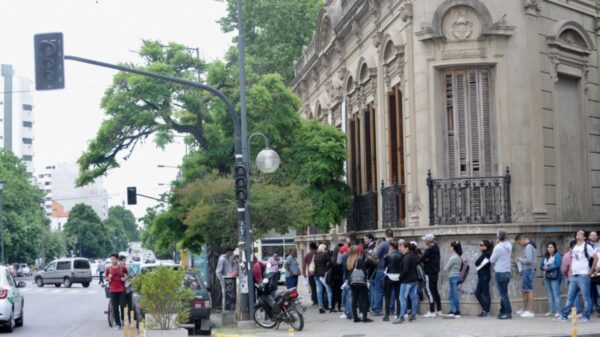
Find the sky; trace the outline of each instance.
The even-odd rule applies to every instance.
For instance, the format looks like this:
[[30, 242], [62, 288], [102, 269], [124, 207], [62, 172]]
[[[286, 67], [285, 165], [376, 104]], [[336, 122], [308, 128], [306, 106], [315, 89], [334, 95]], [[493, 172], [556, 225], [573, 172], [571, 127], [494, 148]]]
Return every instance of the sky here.
[[[94, 59], [110, 63], [131, 62], [142, 63], [135, 52], [145, 39], [156, 39], [165, 43], [177, 42], [192, 48], [200, 48], [201, 57], [209, 61], [222, 57], [231, 43], [232, 35], [222, 33], [216, 21], [226, 13], [225, 4], [214, 0], [0, 0], [0, 13], [4, 14], [0, 22], [0, 28], [3, 43], [0, 49], [0, 63], [12, 65], [17, 76], [35, 79], [34, 67], [33, 34], [48, 32], [64, 32], [64, 54]], [[116, 71], [71, 61], [65, 61], [65, 90], [34, 91], [34, 163], [37, 174], [47, 165], [64, 162], [75, 162], [91, 140], [105, 117], [100, 105], [104, 92], [109, 86]], [[176, 176], [185, 148], [181, 138], [176, 138], [177, 143], [169, 146], [164, 150], [157, 149], [152, 141], [148, 141], [135, 149], [134, 153], [128, 161], [121, 161], [121, 167], [110, 171], [105, 179], [105, 186], [109, 194], [109, 206], [126, 204], [126, 186], [136, 186], [139, 193], [155, 197], [169, 190], [169, 184]], [[155, 201], [138, 197], [138, 206], [127, 206], [138, 218], [144, 215], [146, 208], [156, 205]], [[160, 169], [158, 165], [174, 166]]]

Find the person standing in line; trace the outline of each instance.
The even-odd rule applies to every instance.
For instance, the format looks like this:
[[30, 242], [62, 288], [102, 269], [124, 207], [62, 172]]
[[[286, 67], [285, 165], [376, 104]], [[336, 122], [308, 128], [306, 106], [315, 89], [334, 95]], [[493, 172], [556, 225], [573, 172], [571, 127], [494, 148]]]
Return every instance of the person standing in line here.
[[375, 297], [374, 294], [374, 289], [372, 286], [374, 282], [374, 277], [376, 276], [376, 272], [377, 266], [373, 263], [374, 261], [373, 256], [375, 252], [376, 248], [376, 242], [374, 236], [370, 233], [368, 233], [363, 236], [364, 248], [364, 255], [366, 259], [367, 267], [366, 265], [367, 271], [368, 287], [367, 285], [369, 299], [368, 302], [368, 310], [371, 311], [373, 307]]
[[449, 292], [450, 312], [443, 317], [448, 318], [460, 318], [461, 316], [460, 311], [459, 288], [462, 260], [462, 247], [459, 241], [454, 241], [450, 243], [449, 251], [451, 255], [445, 266], [444, 270], [448, 272], [449, 284], [450, 288]]
[[[600, 294], [595, 284], [591, 284], [590, 292], [592, 301], [592, 311], [596, 310], [600, 314]], [[590, 231], [588, 237], [589, 242], [595, 250], [597, 254], [600, 254], [600, 243], [598, 233], [598, 231]]]
[[113, 310], [113, 316], [115, 320], [115, 329], [122, 329], [122, 323], [120, 311], [124, 304], [125, 300], [124, 294], [125, 292], [125, 277], [128, 273], [127, 268], [119, 264], [118, 258], [118, 254], [111, 254], [111, 265], [106, 268], [105, 275], [106, 282], [109, 284], [109, 289], [110, 299]]
[[[315, 268], [315, 279], [317, 286], [317, 298], [319, 305], [319, 313], [325, 313], [328, 306], [331, 306], [332, 302], [332, 296], [333, 296], [331, 288], [327, 283], [325, 279], [326, 274], [330, 271], [331, 265], [330, 257], [327, 251], [327, 246], [324, 244], [320, 244], [317, 253], [314, 258]], [[324, 289], [327, 295], [327, 306], [324, 303], [323, 295]], [[334, 312], [334, 308], [330, 307], [330, 312]]]
[[400, 249], [403, 255], [402, 260], [402, 266], [399, 279], [401, 284], [400, 287], [400, 306], [401, 308], [399, 318], [392, 324], [401, 324], [405, 322], [405, 318], [404, 317], [408, 309], [408, 300], [410, 297], [411, 309], [411, 313], [409, 321], [416, 321], [416, 314], [418, 310], [418, 297], [417, 293], [418, 281], [417, 266], [419, 262], [419, 259], [415, 253], [417, 247], [409, 243], [405, 242]]
[[423, 264], [423, 269], [425, 276], [425, 280], [424, 289], [429, 301], [429, 311], [422, 317], [429, 318], [434, 318], [442, 312], [441, 302], [441, 298], [438, 291], [438, 280], [440, 269], [440, 249], [435, 241], [435, 237], [433, 233], [429, 233], [422, 237], [427, 247], [424, 252], [420, 262]]
[[373, 316], [383, 316], [384, 281], [385, 279], [384, 268], [384, 259], [389, 251], [389, 244], [393, 239], [393, 232], [390, 228], [385, 231], [385, 239], [378, 244], [373, 256], [378, 265], [373, 279], [373, 284], [371, 284], [372, 294], [372, 308]]
[[337, 312], [342, 312], [342, 289], [341, 289], [344, 280], [343, 275], [343, 267], [340, 260], [340, 249], [343, 244], [338, 244], [334, 249], [331, 258], [331, 269], [329, 275], [329, 280], [327, 280], [332, 289], [332, 297], [333, 301], [331, 307], [335, 309], [337, 307]]
[[526, 234], [519, 234], [515, 240], [524, 250], [523, 256], [517, 259], [517, 263], [521, 265], [522, 289], [521, 289], [523, 300], [523, 309], [518, 311], [517, 314], [524, 318], [531, 318], [535, 317], [533, 306], [534, 306], [533, 286], [533, 282], [535, 278], [535, 273], [537, 266], [537, 248], [534, 242], [529, 239]]
[[99, 275], [99, 283], [100, 285], [104, 285], [104, 275], [106, 267], [106, 265], [105, 260], [102, 260], [98, 263], [97, 268], [97, 272]]
[[[352, 245], [350, 248], [345, 265], [346, 275], [347, 276], [346, 280], [352, 291], [352, 315], [354, 323], [361, 322], [368, 323], [373, 321], [368, 318], [368, 313], [367, 306], [368, 300], [367, 277], [366, 260], [364, 254], [360, 254], [357, 245]], [[359, 305], [362, 316], [362, 321], [358, 316]]]
[[385, 314], [382, 321], [389, 321], [389, 314], [392, 303], [391, 302], [392, 294], [394, 294], [394, 299], [396, 312], [396, 316], [399, 317], [400, 311], [400, 273], [402, 269], [402, 255], [398, 249], [398, 244], [394, 241], [389, 242], [390, 248], [390, 252], [384, 257], [385, 279], [384, 283], [385, 299], [384, 303]]
[[[565, 253], [562, 258], [561, 265], [561, 271], [564, 276], [567, 277], [567, 281], [565, 284], [568, 291], [570, 285], [571, 277], [572, 251], [576, 244], [577, 244], [577, 240], [572, 240], [569, 244], [569, 249]], [[580, 295], [576, 297], [574, 305], [576, 306], [576, 310], [579, 316], [582, 312], [582, 301]]]
[[488, 317], [490, 311], [491, 301], [490, 290], [489, 286], [491, 278], [491, 265], [490, 260], [493, 248], [493, 244], [488, 240], [482, 240], [479, 245], [481, 253], [475, 263], [476, 269], [477, 267], [478, 281], [477, 286], [475, 291], [475, 295], [482, 308], [482, 312], [477, 317]]
[[561, 267], [562, 258], [556, 247], [556, 242], [551, 241], [546, 244], [546, 252], [543, 259], [542, 259], [540, 268], [544, 274], [544, 285], [546, 289], [548, 299], [549, 311], [545, 314], [546, 318], [554, 314], [554, 318], [558, 318], [562, 312], [561, 305], [561, 301], [560, 286], [562, 278]]
[[221, 284], [221, 288], [223, 289], [224, 283], [224, 278], [230, 274], [233, 270], [233, 265], [231, 259], [233, 255], [233, 248], [227, 247], [224, 254], [220, 255], [217, 265], [216, 270], [216, 276], [219, 280]]
[[300, 274], [300, 270], [299, 265], [297, 259], [297, 249], [293, 248], [289, 250], [289, 254], [284, 264], [284, 267], [286, 271], [286, 285], [287, 289], [296, 288], [298, 285], [298, 278]]
[[598, 260], [598, 258], [592, 246], [585, 241], [585, 230], [579, 230], [576, 235], [577, 243], [572, 251], [571, 276], [571, 281], [569, 287], [567, 298], [568, 300], [561, 317], [555, 319], [561, 321], [566, 321], [573, 305], [578, 294], [581, 293], [584, 303], [584, 311], [583, 316], [579, 322], [584, 323], [589, 321], [591, 313], [591, 297], [589, 293], [590, 287], [590, 277], [592, 270], [595, 270]]
[[279, 263], [280, 259], [278, 255], [275, 253], [268, 259], [267, 266], [267, 272], [269, 276], [270, 281], [273, 286], [277, 287], [280, 277], [281, 277], [279, 269]]
[[[349, 254], [350, 247], [352, 247], [351, 243], [347, 241], [345, 245], [341, 247], [339, 252], [338, 259], [342, 267], [343, 273], [343, 278], [344, 282], [342, 286], [342, 297], [344, 308], [344, 314], [339, 317], [342, 319], [353, 319], [352, 308], [352, 291], [350, 285], [348, 281], [349, 277], [347, 268], [346, 267], [347, 261]], [[357, 244], [354, 244], [358, 247], [361, 247]]]
[[512, 276], [511, 269], [511, 265], [512, 245], [508, 241], [506, 232], [500, 228], [497, 233], [496, 245], [493, 250], [490, 261], [494, 266], [496, 289], [498, 290], [500, 297], [500, 311], [497, 318], [503, 320], [512, 319], [512, 309], [508, 293], [508, 286]]
[[315, 242], [309, 242], [309, 252], [304, 255], [303, 262], [304, 262], [302, 267], [304, 276], [308, 280], [312, 303], [314, 305], [318, 305], [316, 285], [314, 274], [314, 271], [310, 271], [310, 265], [314, 262], [314, 258], [317, 252], [317, 246]]

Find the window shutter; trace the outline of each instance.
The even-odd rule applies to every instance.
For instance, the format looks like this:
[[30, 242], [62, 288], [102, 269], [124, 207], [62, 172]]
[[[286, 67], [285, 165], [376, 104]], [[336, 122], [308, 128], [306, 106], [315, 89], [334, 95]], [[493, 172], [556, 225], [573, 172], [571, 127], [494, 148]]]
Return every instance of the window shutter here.
[[472, 176], [480, 176], [480, 170], [481, 166], [480, 159], [480, 147], [479, 120], [480, 122], [479, 113], [479, 107], [477, 77], [477, 71], [469, 71], [468, 75], [469, 77], [469, 90], [468, 94], [469, 100], [469, 114], [470, 119], [469, 123], [470, 131], [470, 137], [467, 138], [467, 142], [470, 143], [470, 149], [471, 151], [469, 161], [470, 171], [472, 171]]
[[493, 139], [492, 120], [489, 98], [490, 94], [489, 85], [489, 72], [485, 70], [480, 73], [481, 102], [483, 141], [482, 146], [484, 174], [488, 176], [496, 174], [496, 169], [495, 164], [493, 161], [494, 156], [492, 143]]
[[458, 140], [457, 145], [459, 153], [458, 174], [460, 177], [469, 175], [468, 168], [468, 160], [467, 153], [468, 149], [467, 140], [467, 119], [465, 103], [465, 74], [461, 72], [456, 74], [456, 110], [455, 112], [457, 116], [458, 126]]
[[448, 165], [449, 173], [448, 171], [450, 177], [457, 177], [457, 166], [456, 149], [455, 151], [456, 144], [454, 122], [454, 95], [453, 76], [451, 72], [450, 72], [445, 75], [446, 81], [445, 85], [446, 95], [446, 107], [448, 135]]

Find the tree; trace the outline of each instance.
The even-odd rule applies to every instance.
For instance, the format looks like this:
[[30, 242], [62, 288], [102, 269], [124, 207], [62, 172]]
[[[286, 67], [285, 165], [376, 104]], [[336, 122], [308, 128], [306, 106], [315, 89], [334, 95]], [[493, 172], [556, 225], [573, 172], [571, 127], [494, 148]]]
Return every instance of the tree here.
[[73, 251], [79, 251], [79, 256], [90, 257], [106, 257], [112, 252], [113, 246], [109, 235], [109, 231], [107, 227], [91, 207], [85, 204], [77, 204], [71, 210], [67, 221], [64, 226], [64, 233], [66, 237], [72, 239], [68, 242], [69, 248]]
[[46, 262], [62, 257], [67, 256], [67, 247], [65, 238], [63, 232], [53, 232], [47, 231], [44, 235], [44, 253], [43, 257]]
[[132, 212], [121, 206], [114, 206], [109, 209], [108, 217], [105, 221], [106, 226], [111, 230], [114, 242], [119, 242], [119, 247], [115, 247], [120, 250], [127, 248], [127, 242], [136, 242], [140, 240], [140, 236], [135, 217]]
[[3, 194], [3, 205], [1, 214], [3, 222], [4, 251], [6, 262], [22, 262], [33, 263], [40, 255], [42, 232], [48, 228], [49, 224], [40, 205], [43, 200], [43, 193], [28, 180], [25, 164], [10, 151], [0, 148], [0, 181], [4, 181]]
[[[303, 46], [309, 43], [315, 30], [318, 12], [324, 4], [324, 0], [253, 0], [244, 2], [243, 12], [245, 41], [247, 46], [246, 53], [256, 59], [256, 71], [261, 74], [276, 73], [280, 74], [287, 83], [294, 78], [293, 64], [301, 54]], [[218, 21], [224, 32], [231, 32], [237, 29], [237, 0], [227, 0], [227, 15]]]

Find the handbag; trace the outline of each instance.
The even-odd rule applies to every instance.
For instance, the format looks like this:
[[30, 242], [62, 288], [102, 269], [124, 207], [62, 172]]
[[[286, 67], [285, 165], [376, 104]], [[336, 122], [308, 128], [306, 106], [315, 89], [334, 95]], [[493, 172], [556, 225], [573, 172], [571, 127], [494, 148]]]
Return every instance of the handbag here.
[[315, 255], [313, 255], [312, 259], [308, 267], [308, 271], [309, 275], [314, 275], [316, 267], [315, 264]]
[[549, 271], [545, 271], [545, 278], [549, 280], [554, 280], [558, 279], [558, 271], [556, 268], [555, 270]]
[[600, 285], [600, 274], [595, 274], [595, 275], [591, 277], [591, 283], [595, 285]]
[[358, 261], [356, 261], [353, 269], [350, 276], [350, 284], [353, 285], [364, 285], [366, 284], [364, 271], [361, 269], [356, 268], [357, 262]]

